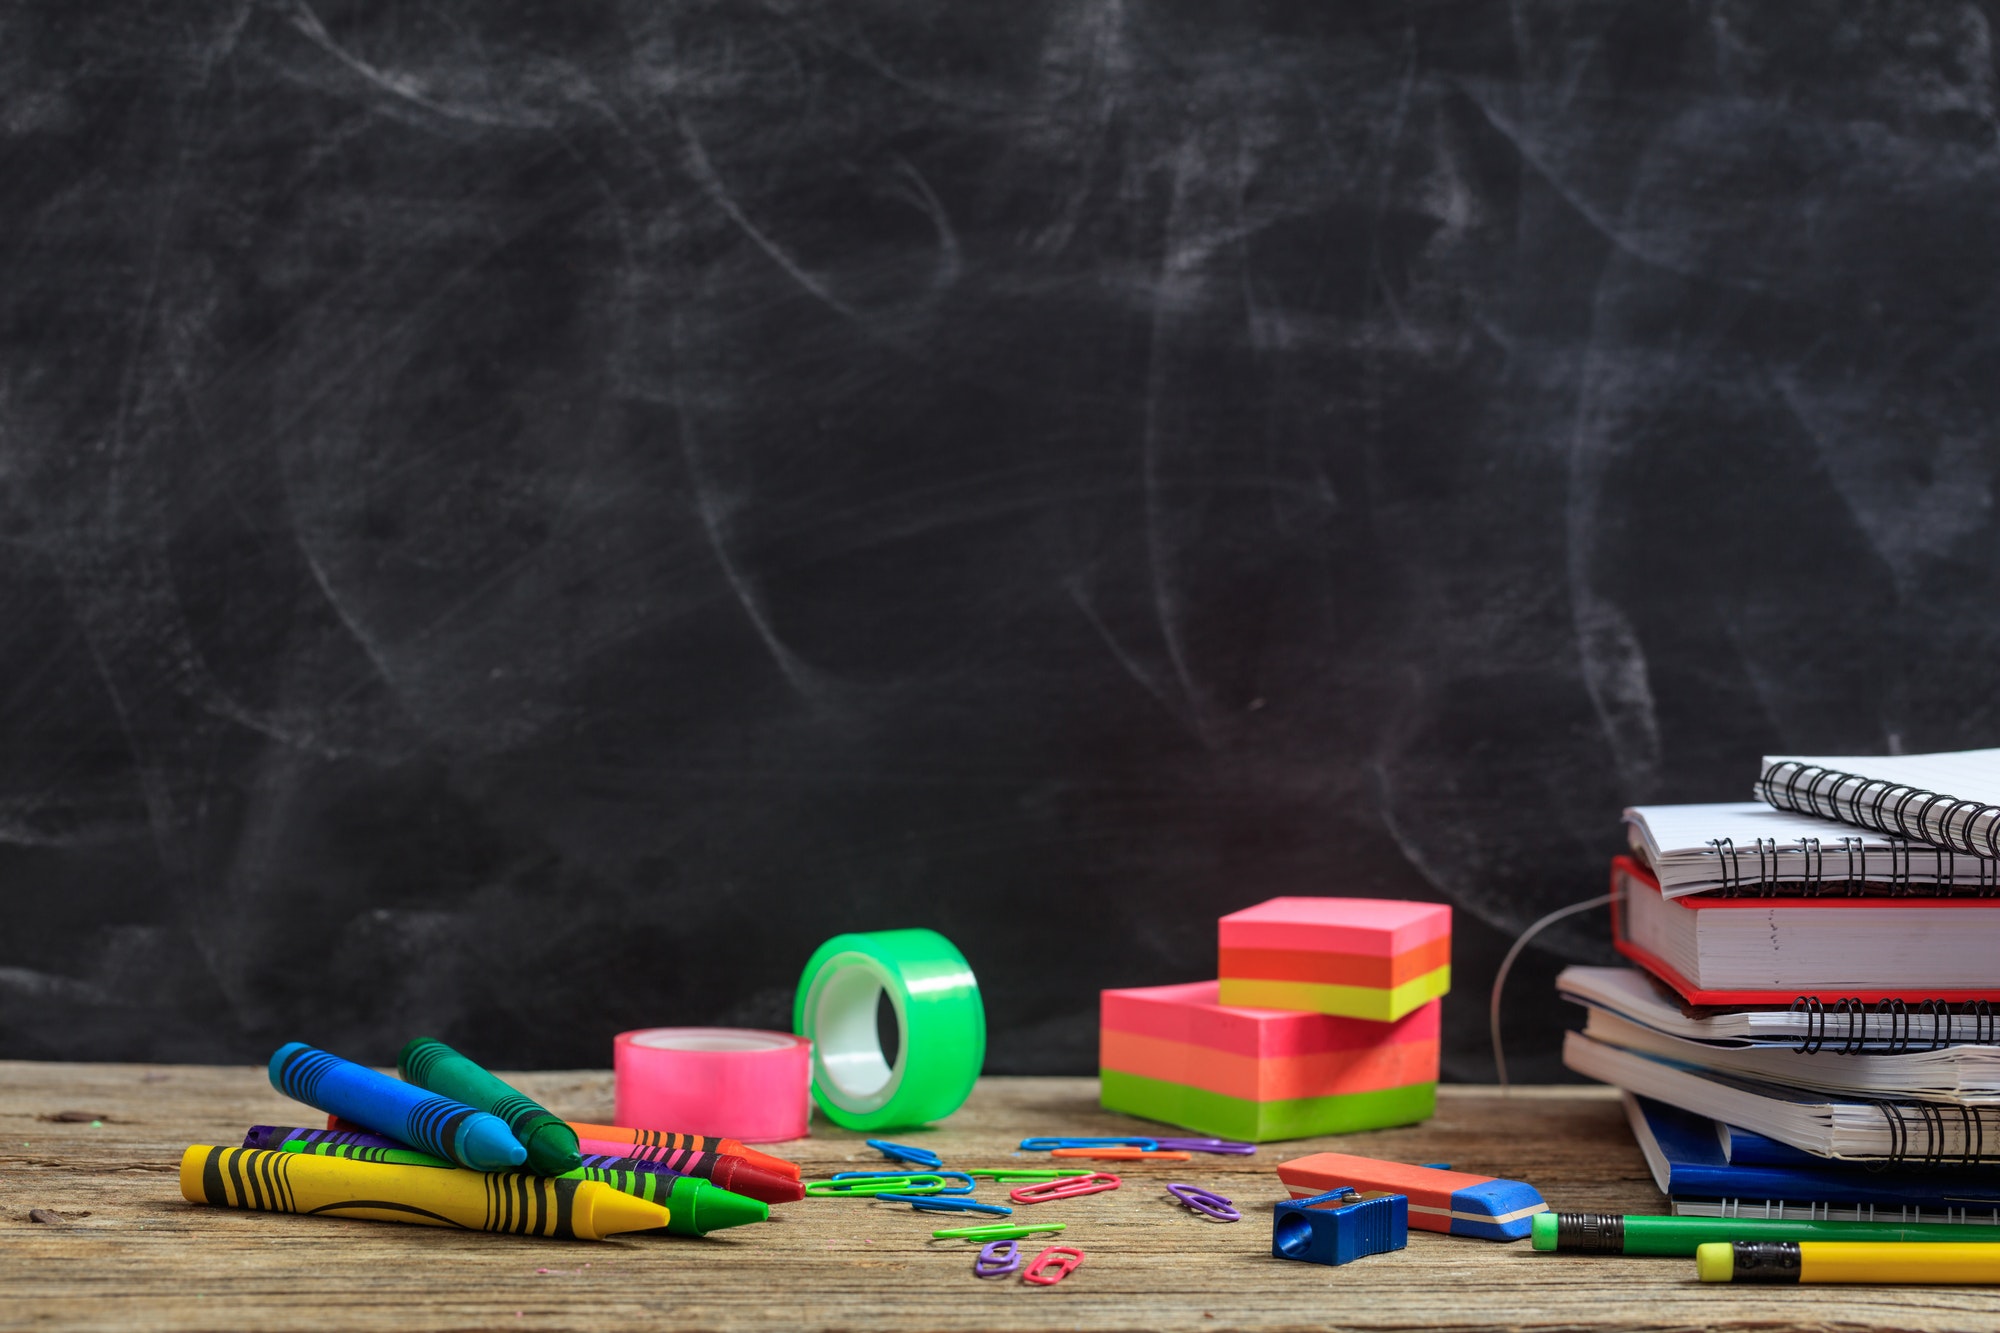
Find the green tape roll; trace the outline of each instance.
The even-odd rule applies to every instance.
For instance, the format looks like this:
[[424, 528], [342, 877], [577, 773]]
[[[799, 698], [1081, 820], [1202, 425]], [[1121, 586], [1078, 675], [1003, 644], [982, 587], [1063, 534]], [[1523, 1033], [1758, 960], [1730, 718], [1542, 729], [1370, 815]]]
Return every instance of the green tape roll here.
[[[804, 969], [794, 1004], [793, 1030], [812, 1041], [812, 1091], [817, 1104], [833, 1123], [852, 1130], [885, 1130], [917, 1126], [948, 1116], [964, 1103], [981, 1071], [985, 1046], [985, 1017], [976, 979], [961, 953], [943, 936], [926, 928], [836, 935], [816, 950]], [[893, 1004], [901, 1038], [893, 1066], [884, 1056], [875, 1026], [879, 997], [886, 992]]]

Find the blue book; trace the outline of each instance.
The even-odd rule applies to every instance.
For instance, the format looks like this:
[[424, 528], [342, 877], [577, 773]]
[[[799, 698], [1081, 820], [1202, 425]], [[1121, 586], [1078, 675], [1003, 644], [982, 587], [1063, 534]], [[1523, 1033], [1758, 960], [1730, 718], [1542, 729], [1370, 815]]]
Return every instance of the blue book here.
[[1715, 1120], [1628, 1093], [1622, 1095], [1629, 1121], [1659, 1189], [1671, 1197], [1910, 1206], [1925, 1209], [2000, 1209], [2000, 1172], [1955, 1170], [1932, 1173], [1902, 1169], [1878, 1170], [1809, 1157], [1815, 1165], [1755, 1165], [1730, 1161]]

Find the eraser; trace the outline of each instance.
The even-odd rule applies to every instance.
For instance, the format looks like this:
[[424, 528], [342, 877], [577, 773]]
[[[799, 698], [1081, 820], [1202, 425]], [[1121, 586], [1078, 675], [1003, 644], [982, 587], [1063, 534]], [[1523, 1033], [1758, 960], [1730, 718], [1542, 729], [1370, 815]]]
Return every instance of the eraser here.
[[1364, 1197], [1394, 1193], [1408, 1196], [1409, 1225], [1426, 1230], [1508, 1242], [1530, 1236], [1533, 1217], [1549, 1209], [1533, 1186], [1516, 1181], [1338, 1153], [1320, 1153], [1282, 1163], [1276, 1172], [1294, 1198], [1316, 1195], [1343, 1188], [1354, 1188]]

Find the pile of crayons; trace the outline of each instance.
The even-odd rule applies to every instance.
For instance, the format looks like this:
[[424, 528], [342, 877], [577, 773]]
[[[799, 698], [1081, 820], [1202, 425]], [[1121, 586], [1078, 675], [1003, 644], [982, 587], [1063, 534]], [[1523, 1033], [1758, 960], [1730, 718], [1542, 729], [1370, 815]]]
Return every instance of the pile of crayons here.
[[252, 1126], [239, 1148], [195, 1144], [184, 1151], [181, 1167], [181, 1190], [190, 1203], [570, 1239], [649, 1231], [691, 1235], [767, 1220], [770, 1205], [804, 1198], [798, 1166], [727, 1138], [566, 1122], [445, 1044], [421, 1037], [405, 1047], [398, 1062], [402, 1082], [302, 1043], [288, 1043], [270, 1058], [272, 1086], [329, 1116], [326, 1128]]

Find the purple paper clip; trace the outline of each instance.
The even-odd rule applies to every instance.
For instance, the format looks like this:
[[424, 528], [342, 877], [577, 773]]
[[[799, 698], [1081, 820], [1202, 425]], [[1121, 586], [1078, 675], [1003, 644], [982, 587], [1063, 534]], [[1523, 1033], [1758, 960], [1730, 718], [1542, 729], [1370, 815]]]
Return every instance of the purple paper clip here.
[[1250, 1143], [1242, 1143], [1213, 1138], [1190, 1138], [1168, 1139], [1156, 1139], [1158, 1149], [1168, 1151], [1187, 1151], [1213, 1154], [1250, 1155], [1257, 1151], [1257, 1145]]
[[1013, 1240], [997, 1240], [984, 1245], [975, 1259], [973, 1269], [975, 1276], [982, 1278], [1008, 1276], [1020, 1270], [1021, 1260], [1018, 1241]]
[[1241, 1215], [1231, 1201], [1210, 1191], [1185, 1184], [1170, 1183], [1165, 1187], [1173, 1197], [1190, 1210], [1221, 1222], [1235, 1222], [1241, 1220]]

